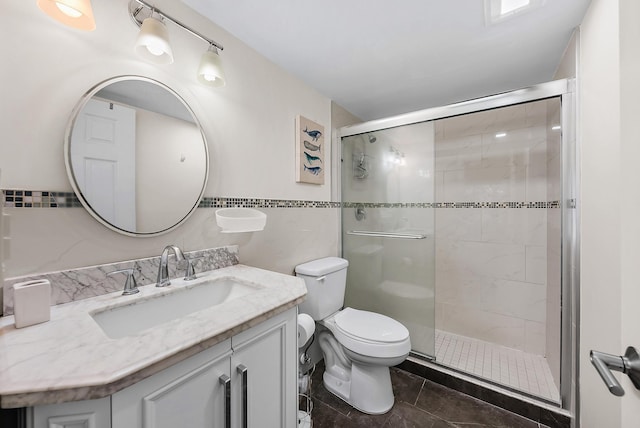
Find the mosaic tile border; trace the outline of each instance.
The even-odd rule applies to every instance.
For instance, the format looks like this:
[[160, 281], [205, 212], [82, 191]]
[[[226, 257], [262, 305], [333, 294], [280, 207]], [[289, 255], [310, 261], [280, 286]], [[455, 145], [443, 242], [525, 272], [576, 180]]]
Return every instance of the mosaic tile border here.
[[[254, 208], [352, 208], [360, 207], [369, 208], [526, 208], [537, 209], [558, 208], [562, 207], [560, 201], [509, 202], [463, 202], [403, 203], [338, 202], [253, 198], [203, 197], [197, 208], [226, 208], [231, 207]], [[73, 192], [33, 191], [25, 190], [3, 189], [1, 204], [7, 208], [59, 208], [82, 207], [81, 203]]]
[[356, 208], [360, 207], [369, 208], [459, 208], [491, 208], [489, 209], [518, 208], [545, 209], [560, 208], [561, 204], [560, 201], [556, 201], [542, 202], [537, 202], [445, 202], [423, 203], [374, 203], [352, 202], [346, 202], [342, 203], [342, 208]]
[[254, 208], [340, 208], [340, 202], [322, 201], [289, 200], [277, 199], [243, 198], [211, 197], [204, 197], [198, 207], [201, 208], [224, 208], [231, 207]]
[[[2, 196], [0, 202], [4, 208], [61, 208], [82, 207], [81, 202], [73, 192], [38, 191], [30, 190], [2, 189]], [[255, 208], [340, 208], [340, 202], [273, 199], [253, 198], [209, 197], [204, 197], [199, 204], [197, 208], [225, 208], [232, 207]]]
[[75, 193], [71, 192], [41, 191], [4, 189], [2, 191], [2, 203], [4, 207], [21, 208], [59, 208], [82, 207], [80, 200], [76, 197]]

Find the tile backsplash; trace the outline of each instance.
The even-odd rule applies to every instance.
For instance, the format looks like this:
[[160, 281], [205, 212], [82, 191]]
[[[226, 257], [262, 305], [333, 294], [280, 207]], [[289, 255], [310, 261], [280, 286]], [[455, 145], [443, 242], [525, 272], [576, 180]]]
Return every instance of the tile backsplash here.
[[[4, 300], [4, 315], [13, 315], [13, 284], [38, 279], [48, 279], [51, 283], [52, 290], [51, 299], [52, 305], [61, 304], [105, 294], [123, 289], [125, 275], [106, 276], [110, 272], [122, 269], [135, 268], [135, 276], [139, 286], [155, 283], [160, 261], [160, 256], [152, 257], [54, 272], [10, 278], [6, 278], [3, 290]], [[195, 264], [196, 272], [202, 272], [226, 267], [239, 264], [237, 245], [186, 252], [185, 253], [186, 258], [202, 258]], [[169, 262], [169, 273], [172, 278], [178, 276], [174, 261]], [[170, 259], [176, 257], [171, 254]]]

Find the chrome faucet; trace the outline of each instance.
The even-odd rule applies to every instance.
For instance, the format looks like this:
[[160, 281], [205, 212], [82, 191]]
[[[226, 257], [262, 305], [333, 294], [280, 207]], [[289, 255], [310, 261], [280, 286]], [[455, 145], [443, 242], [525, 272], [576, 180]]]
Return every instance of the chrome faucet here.
[[171, 284], [170, 283], [168, 268], [168, 263], [169, 251], [172, 249], [175, 255], [178, 269], [183, 269], [186, 262], [186, 260], [181, 249], [175, 245], [167, 245], [163, 250], [161, 255], [160, 262], [156, 284], [156, 287], [165, 287]]

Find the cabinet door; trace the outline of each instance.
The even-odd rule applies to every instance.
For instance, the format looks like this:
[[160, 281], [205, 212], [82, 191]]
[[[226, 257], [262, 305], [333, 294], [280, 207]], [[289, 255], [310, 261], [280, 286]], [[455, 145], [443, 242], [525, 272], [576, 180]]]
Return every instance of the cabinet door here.
[[112, 428], [166, 428], [185, 427], [212, 428], [225, 427], [225, 405], [227, 398], [225, 394], [225, 386], [219, 381], [222, 376], [230, 376], [230, 340], [217, 345], [121, 391], [112, 396]]
[[28, 418], [27, 426], [31, 428], [99, 428], [111, 426], [110, 401], [109, 397], [99, 399], [40, 406], [30, 409], [31, 413]]
[[[296, 342], [297, 338], [296, 309], [294, 308], [242, 333], [232, 338], [233, 355], [231, 360], [232, 384], [232, 404], [233, 426], [237, 428], [293, 428], [297, 426], [297, 353]], [[246, 393], [243, 387], [243, 381], [247, 383]], [[241, 369], [247, 369], [244, 375], [240, 374]], [[247, 419], [245, 423], [245, 408]]]

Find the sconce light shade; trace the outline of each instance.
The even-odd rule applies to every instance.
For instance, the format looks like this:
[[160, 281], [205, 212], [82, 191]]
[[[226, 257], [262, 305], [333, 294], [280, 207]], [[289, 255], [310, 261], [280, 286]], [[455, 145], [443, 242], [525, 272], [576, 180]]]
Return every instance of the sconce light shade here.
[[49, 16], [70, 27], [86, 31], [93, 31], [96, 27], [95, 21], [90, 0], [37, 0], [38, 7]]
[[224, 72], [221, 59], [215, 46], [210, 45], [209, 49], [202, 55], [201, 61], [198, 70], [198, 78], [199, 82], [205, 85], [216, 87], [224, 86], [226, 83]]
[[148, 61], [158, 64], [169, 64], [173, 63], [173, 55], [169, 39], [168, 31], [164, 23], [160, 20], [154, 17], [147, 17], [143, 22], [137, 38], [135, 48], [137, 53]]

